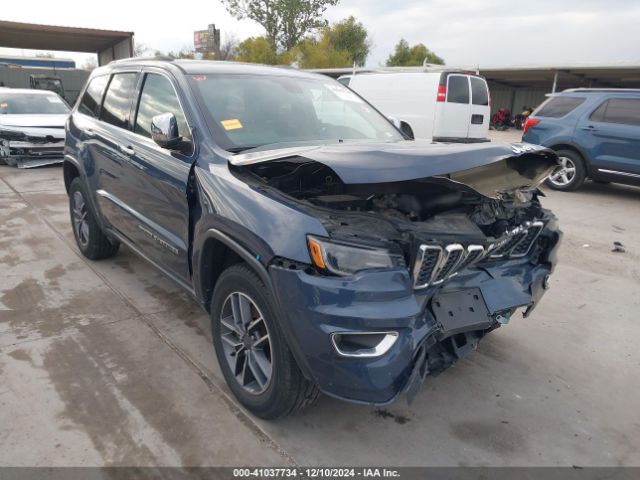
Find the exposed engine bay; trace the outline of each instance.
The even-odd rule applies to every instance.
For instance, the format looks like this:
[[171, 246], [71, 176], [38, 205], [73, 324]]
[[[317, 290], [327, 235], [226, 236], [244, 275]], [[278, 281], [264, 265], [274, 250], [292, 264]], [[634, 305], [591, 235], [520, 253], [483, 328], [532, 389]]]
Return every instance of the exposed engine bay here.
[[510, 157], [481, 166], [448, 174], [400, 181], [348, 184], [328, 165], [301, 156], [297, 156], [234, 167], [234, 171], [250, 183], [299, 201], [300, 205], [322, 221], [332, 239], [384, 248], [403, 254], [406, 264], [412, 268], [416, 286], [425, 286], [443, 281], [457, 271], [485, 258], [493, 259], [525, 256], [531, 251], [549, 213], [540, 206], [538, 185], [558, 166], [554, 155], [545, 150], [544, 155], [533, 153]]

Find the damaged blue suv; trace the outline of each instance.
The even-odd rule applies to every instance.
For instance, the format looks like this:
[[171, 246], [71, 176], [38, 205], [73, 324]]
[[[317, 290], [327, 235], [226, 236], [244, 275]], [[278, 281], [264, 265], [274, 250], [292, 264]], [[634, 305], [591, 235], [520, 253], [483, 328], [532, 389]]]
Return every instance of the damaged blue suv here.
[[538, 185], [559, 165], [554, 151], [527, 144], [438, 144], [407, 140], [385, 117], [355, 93], [330, 78], [289, 69], [216, 62], [131, 59], [95, 69], [67, 122], [64, 173], [74, 234], [80, 251], [91, 260], [112, 257], [123, 243], [182, 286], [209, 312], [216, 355], [229, 387], [244, 406], [259, 417], [273, 418], [291, 413], [311, 403], [322, 392], [339, 399], [382, 406], [405, 394], [412, 398], [427, 375], [436, 375], [475, 348], [484, 335], [507, 322], [518, 309], [529, 315], [548, 287], [561, 234], [554, 215], [540, 206]]

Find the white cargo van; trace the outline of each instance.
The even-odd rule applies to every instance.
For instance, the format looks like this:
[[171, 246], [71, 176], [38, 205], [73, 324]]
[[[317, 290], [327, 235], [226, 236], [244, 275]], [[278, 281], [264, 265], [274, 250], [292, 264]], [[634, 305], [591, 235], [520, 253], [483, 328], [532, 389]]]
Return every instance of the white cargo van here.
[[455, 142], [472, 142], [487, 141], [490, 118], [490, 101], [488, 87], [485, 78], [467, 72], [457, 71], [443, 71], [439, 72], [393, 72], [365, 73], [341, 77], [337, 80], [347, 85], [373, 105], [385, 115], [398, 121], [404, 133], [413, 138], [430, 139], [434, 141]]

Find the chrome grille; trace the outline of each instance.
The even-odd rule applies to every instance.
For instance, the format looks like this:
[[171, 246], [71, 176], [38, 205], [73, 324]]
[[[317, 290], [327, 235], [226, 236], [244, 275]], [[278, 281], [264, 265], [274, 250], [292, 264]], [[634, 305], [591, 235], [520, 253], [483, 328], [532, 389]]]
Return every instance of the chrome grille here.
[[413, 271], [414, 283], [414, 288], [424, 288], [431, 285], [440, 283], [455, 274], [460, 270], [469, 266], [484, 257], [485, 249], [479, 245], [469, 245], [465, 251], [463, 246], [459, 244], [450, 244], [443, 248], [436, 245], [421, 245], [416, 260]]
[[530, 251], [544, 227], [544, 223], [540, 221], [527, 222], [504, 235], [502, 239], [488, 247], [480, 245], [469, 245], [465, 247], [459, 244], [451, 244], [444, 246], [422, 244], [418, 251], [413, 269], [414, 288], [423, 288], [441, 283], [455, 275], [460, 271], [482, 260], [488, 255], [493, 259], [497, 259], [506, 257], [517, 258], [526, 256]]

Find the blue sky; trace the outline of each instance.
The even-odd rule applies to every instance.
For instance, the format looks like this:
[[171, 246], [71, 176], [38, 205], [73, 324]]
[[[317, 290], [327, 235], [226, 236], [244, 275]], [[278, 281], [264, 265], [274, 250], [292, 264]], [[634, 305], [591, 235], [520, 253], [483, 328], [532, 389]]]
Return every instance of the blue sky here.
[[[502, 0], [342, 0], [340, 4], [327, 10], [326, 16], [331, 22], [353, 14], [369, 29], [374, 46], [367, 65], [374, 66], [382, 64], [400, 38], [404, 37], [411, 43], [424, 43], [453, 66], [472, 65], [489, 66], [508, 65], [640, 62], [640, 1], [630, 0], [539, 0], [523, 2]], [[134, 31], [136, 40], [160, 51], [177, 50], [192, 43], [192, 31], [206, 28], [208, 23], [216, 23], [224, 35], [232, 35], [239, 39], [263, 33], [260, 26], [249, 20], [237, 21], [230, 16], [218, 0], [186, 0], [166, 4], [146, 1], [114, 0], [104, 2], [105, 8], [100, 8], [98, 2], [30, 0], [27, 8], [4, 8], [0, 16], [3, 20]], [[74, 58], [82, 65], [87, 54], [57, 54]]]

